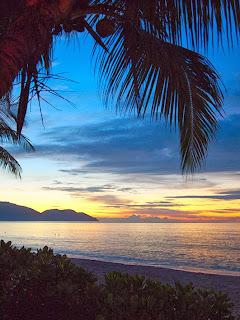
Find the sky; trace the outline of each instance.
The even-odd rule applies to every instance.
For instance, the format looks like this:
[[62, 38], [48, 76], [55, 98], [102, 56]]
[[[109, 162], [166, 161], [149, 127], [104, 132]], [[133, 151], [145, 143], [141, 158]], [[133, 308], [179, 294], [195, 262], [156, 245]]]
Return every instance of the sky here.
[[103, 221], [127, 221], [131, 222], [152, 221], [174, 222], [185, 221], [195, 222], [208, 221], [218, 221], [240, 222], [240, 70], [240, 49], [236, 46], [230, 51], [216, 50], [208, 56], [221, 76], [226, 88], [224, 105], [225, 117], [220, 120], [221, 128], [217, 135], [217, 140], [210, 143], [205, 166], [200, 172], [190, 176], [182, 175], [180, 167], [179, 144], [178, 133], [171, 129], [163, 122], [154, 122], [147, 117], [143, 120], [138, 119], [133, 115], [119, 115], [113, 105], [106, 109], [100, 97], [100, 91], [94, 71], [94, 65], [91, 61], [91, 40], [70, 41], [66, 46], [67, 39], [61, 39], [56, 45], [52, 70], [53, 73], [60, 73], [77, 82], [65, 81], [55, 81], [50, 84], [55, 90], [59, 90], [63, 97], [73, 102], [74, 106], [61, 99], [45, 94], [44, 96], [53, 106], [41, 103], [44, 125], [42, 125], [39, 107], [36, 101], [32, 102], [27, 114], [27, 125], [23, 131], [35, 148], [35, 153], [11, 146], [5, 146], [16, 158], [22, 166], [22, 179], [18, 179], [1, 169], [0, 200], [30, 207], [41, 212], [48, 209], [70, 209], [86, 213]]

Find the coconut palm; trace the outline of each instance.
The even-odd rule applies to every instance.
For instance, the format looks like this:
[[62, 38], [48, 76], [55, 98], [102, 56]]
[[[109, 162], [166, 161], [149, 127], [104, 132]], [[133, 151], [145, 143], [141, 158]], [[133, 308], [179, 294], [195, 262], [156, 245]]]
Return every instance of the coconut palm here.
[[[15, 77], [20, 76], [21, 84], [17, 121], [17, 133], [20, 134], [23, 126], [28, 104], [31, 82], [39, 93], [38, 66], [43, 64], [48, 73], [53, 40], [64, 32], [70, 34], [83, 31], [95, 38], [94, 54], [100, 77], [104, 101], [116, 105], [120, 111], [135, 111], [140, 118], [149, 113], [156, 120], [163, 118], [179, 129], [182, 171], [193, 172], [203, 164], [207, 151], [209, 142], [214, 138], [218, 127], [218, 116], [222, 114], [223, 96], [221, 89], [219, 76], [210, 62], [196, 51], [200, 48], [206, 49], [216, 38], [218, 47], [226, 35], [228, 43], [231, 47], [233, 35], [238, 39], [240, 34], [240, 0], [89, 0], [8, 0], [0, 17], [1, 32], [0, 41], [0, 97], [10, 91]], [[6, 8], [11, 3], [11, 7]]]

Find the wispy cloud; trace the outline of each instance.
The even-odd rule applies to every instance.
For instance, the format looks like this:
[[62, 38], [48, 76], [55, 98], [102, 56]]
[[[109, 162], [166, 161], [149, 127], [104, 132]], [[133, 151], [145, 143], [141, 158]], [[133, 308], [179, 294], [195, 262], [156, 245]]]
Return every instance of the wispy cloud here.
[[[178, 135], [171, 131], [162, 124], [158, 125], [155, 123], [133, 119], [116, 118], [111, 120], [88, 124], [79, 124], [79, 126], [70, 126], [56, 127], [42, 134], [42, 143], [35, 146], [38, 152], [27, 155], [30, 157], [46, 157], [52, 159], [59, 159], [59, 157], [68, 164], [70, 159], [76, 164], [75, 168], [58, 168], [63, 172], [73, 175], [84, 174], [91, 172], [97, 172], [101, 171], [110, 173], [127, 174], [139, 173], [154, 174], [172, 174], [180, 173], [180, 164]], [[222, 125], [218, 135], [218, 142], [214, 143], [210, 143], [208, 156], [205, 171], [209, 172], [232, 171], [240, 171], [240, 150], [239, 146], [240, 138], [240, 115], [235, 114], [219, 122]]]
[[88, 187], [84, 187], [86, 188], [80, 187], [42, 187], [42, 189], [47, 190], [62, 191], [72, 193], [97, 193], [102, 192], [108, 190], [115, 190], [115, 186], [114, 185], [106, 184], [107, 185]]
[[216, 194], [212, 195], [192, 195], [182, 196], [166, 197], [169, 199], [178, 199], [182, 198], [195, 199], [206, 199], [223, 200], [240, 200], [240, 190], [230, 190], [228, 191], [220, 192]]
[[[107, 194], [109, 195], [96, 196], [88, 197], [87, 200], [89, 200], [91, 202], [97, 202], [108, 205], [107, 207], [118, 207], [122, 206], [127, 207], [127, 203], [133, 202], [130, 200], [121, 198], [121, 197], [113, 195]], [[123, 201], [126, 204], [122, 205]]]
[[156, 208], [173, 207], [178, 207], [183, 206], [185, 205], [170, 203], [165, 203], [159, 204], [161, 203], [156, 204], [152, 203], [154, 204], [147, 203], [149, 204], [129, 204], [118, 202], [115, 206], [111, 205], [107, 206], [109, 207], [122, 208], [136, 208], [134, 209], [144, 208], [148, 209], [152, 208]]

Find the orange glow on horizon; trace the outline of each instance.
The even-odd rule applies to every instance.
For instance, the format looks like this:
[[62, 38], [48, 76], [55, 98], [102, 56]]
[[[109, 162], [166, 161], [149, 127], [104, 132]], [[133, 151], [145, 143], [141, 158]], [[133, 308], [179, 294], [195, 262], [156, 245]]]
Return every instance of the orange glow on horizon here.
[[[133, 192], [122, 191], [126, 186], [126, 182], [116, 181], [116, 189], [109, 188], [93, 191], [95, 185], [99, 186], [100, 184], [95, 175], [86, 178], [80, 183], [64, 181], [55, 185], [53, 180], [48, 180], [48, 173], [44, 172], [44, 176], [38, 176], [33, 180], [28, 176], [21, 180], [9, 179], [1, 189], [1, 197], [0, 201], [4, 201], [13, 203], [31, 208], [40, 212], [50, 209], [71, 209], [77, 212], [83, 212], [95, 218], [128, 218], [134, 215], [139, 215], [142, 219], [152, 217], [165, 218], [185, 221], [204, 220], [212, 221], [219, 220], [240, 222], [239, 199], [226, 199], [217, 197], [223, 189], [201, 188], [184, 188], [176, 188], [170, 184], [168, 189], [162, 186], [147, 189], [148, 184], [146, 183], [144, 188], [135, 185], [131, 186], [129, 181], [129, 185], [133, 190]], [[229, 184], [225, 185], [225, 190], [231, 190], [232, 182], [232, 176], [229, 177]], [[48, 162], [41, 162], [42, 167], [48, 165], [51, 170], [54, 170], [54, 166], [49, 166]], [[175, 181], [177, 179], [175, 176], [171, 178]], [[70, 191], [75, 188], [77, 191]], [[29, 168], [31, 164], [28, 160]], [[236, 186], [233, 190], [237, 190]]]

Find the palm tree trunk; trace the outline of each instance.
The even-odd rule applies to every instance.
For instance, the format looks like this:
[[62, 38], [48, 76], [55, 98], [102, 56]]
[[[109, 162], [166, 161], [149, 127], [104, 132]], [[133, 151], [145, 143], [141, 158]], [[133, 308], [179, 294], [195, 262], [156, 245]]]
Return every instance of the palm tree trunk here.
[[36, 62], [40, 59], [42, 51], [49, 43], [49, 34], [51, 34], [52, 27], [57, 24], [67, 16], [75, 0], [28, 0], [24, 12], [11, 24], [9, 29], [3, 37], [2, 37], [0, 45], [0, 98], [6, 94], [11, 88], [14, 80], [20, 71], [28, 62], [29, 58], [33, 58]]

